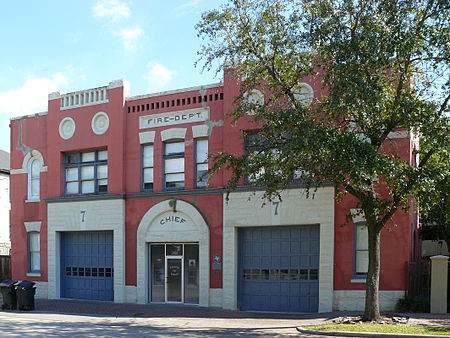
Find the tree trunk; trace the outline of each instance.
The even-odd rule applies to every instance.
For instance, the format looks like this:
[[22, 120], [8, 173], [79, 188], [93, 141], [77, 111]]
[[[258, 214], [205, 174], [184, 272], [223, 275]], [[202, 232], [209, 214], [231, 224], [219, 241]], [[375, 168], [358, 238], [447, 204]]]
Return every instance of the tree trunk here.
[[379, 302], [379, 286], [380, 264], [380, 230], [376, 229], [376, 227], [368, 224], [368, 260], [368, 270], [366, 282], [366, 288], [365, 309], [363, 317], [363, 321], [377, 321], [380, 319]]

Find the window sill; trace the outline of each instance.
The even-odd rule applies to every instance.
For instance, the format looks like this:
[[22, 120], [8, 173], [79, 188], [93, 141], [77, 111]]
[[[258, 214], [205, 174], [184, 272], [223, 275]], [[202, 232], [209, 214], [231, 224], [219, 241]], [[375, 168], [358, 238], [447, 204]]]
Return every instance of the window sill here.
[[25, 275], [28, 277], [41, 277], [41, 273], [37, 272], [29, 272]]
[[40, 202], [40, 199], [29, 199], [25, 200], [25, 203], [35, 203]]
[[352, 278], [351, 281], [351, 283], [366, 283], [366, 278]]

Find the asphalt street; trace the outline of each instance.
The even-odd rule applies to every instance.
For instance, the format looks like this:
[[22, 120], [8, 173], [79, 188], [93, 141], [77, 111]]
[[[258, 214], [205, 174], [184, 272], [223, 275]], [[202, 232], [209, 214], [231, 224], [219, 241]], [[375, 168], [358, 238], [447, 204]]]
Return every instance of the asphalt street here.
[[185, 318], [179, 317], [149, 318], [113, 317], [88, 315], [54, 314], [39, 312], [1, 311], [0, 316], [0, 337], [7, 337], [292, 337], [300, 335], [296, 328], [298, 321], [292, 319], [288, 320], [211, 318]]
[[[297, 331], [297, 327], [312, 324], [331, 323], [336, 317], [356, 315], [350, 312], [342, 312], [299, 314], [234, 311], [212, 308], [163, 304], [126, 304], [107, 302], [71, 300], [58, 300], [36, 299], [36, 309], [31, 311], [7, 310], [0, 311], [0, 337], [157, 337], [275, 337], [323, 337], [325, 336], [303, 334]], [[417, 325], [450, 325], [450, 314], [435, 315], [431, 314], [409, 314], [409, 323]]]

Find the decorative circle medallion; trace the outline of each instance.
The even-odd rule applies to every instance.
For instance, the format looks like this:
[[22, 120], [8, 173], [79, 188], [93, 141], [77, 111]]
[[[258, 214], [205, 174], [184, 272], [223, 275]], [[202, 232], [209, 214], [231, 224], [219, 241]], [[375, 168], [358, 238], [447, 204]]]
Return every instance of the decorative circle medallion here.
[[66, 118], [62, 119], [59, 125], [59, 131], [60, 137], [66, 140], [71, 138], [74, 134], [75, 130], [75, 123], [73, 119], [69, 117], [64, 117]]
[[[244, 98], [249, 105], [254, 106], [262, 106], [264, 103], [264, 94], [260, 91], [256, 89], [251, 89], [253, 90], [248, 91], [244, 94]], [[251, 109], [245, 113], [249, 115], [255, 115], [255, 110]]]
[[103, 134], [108, 130], [109, 126], [109, 119], [108, 115], [104, 112], [99, 112], [92, 118], [92, 122], [91, 124], [93, 132], [98, 135], [102, 135]]
[[301, 102], [302, 105], [307, 106], [312, 103], [314, 96], [314, 91], [312, 87], [309, 84], [302, 82], [297, 87], [294, 93], [294, 97]]

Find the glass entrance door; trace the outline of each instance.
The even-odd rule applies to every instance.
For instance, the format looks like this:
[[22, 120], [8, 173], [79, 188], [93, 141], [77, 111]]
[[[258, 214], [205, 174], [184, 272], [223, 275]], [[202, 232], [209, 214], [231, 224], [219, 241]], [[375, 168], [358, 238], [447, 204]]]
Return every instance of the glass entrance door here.
[[150, 283], [149, 302], [174, 302], [195, 304], [199, 304], [199, 247], [197, 243], [168, 243], [166, 244], [151, 244], [149, 250], [150, 257], [149, 258], [149, 277]]
[[171, 258], [167, 257], [166, 262], [167, 270], [166, 268], [167, 273], [166, 286], [166, 302], [183, 302], [183, 287], [182, 289], [183, 283], [183, 269], [182, 258]]

